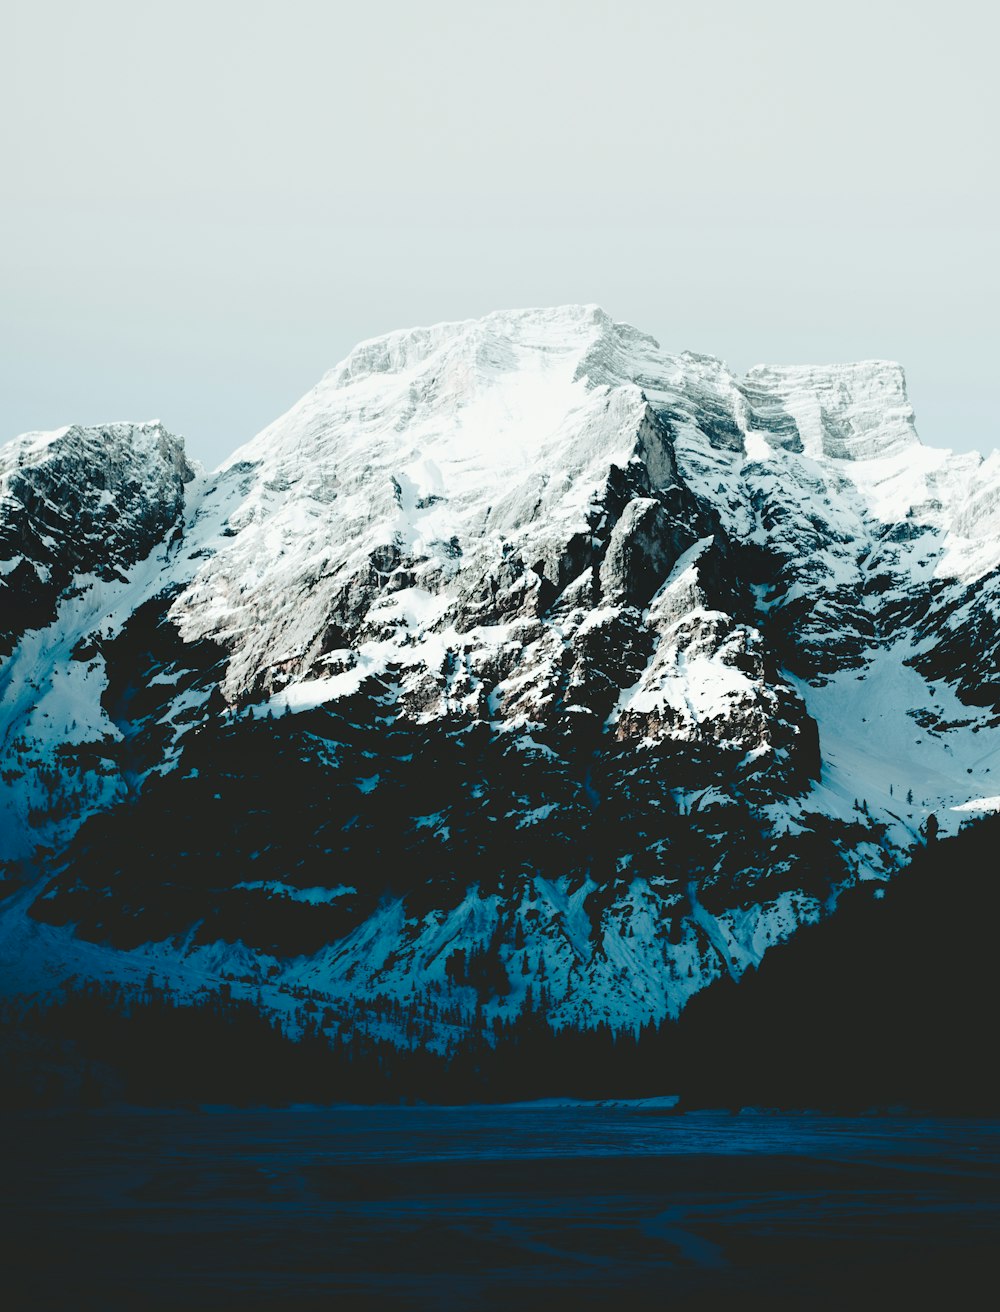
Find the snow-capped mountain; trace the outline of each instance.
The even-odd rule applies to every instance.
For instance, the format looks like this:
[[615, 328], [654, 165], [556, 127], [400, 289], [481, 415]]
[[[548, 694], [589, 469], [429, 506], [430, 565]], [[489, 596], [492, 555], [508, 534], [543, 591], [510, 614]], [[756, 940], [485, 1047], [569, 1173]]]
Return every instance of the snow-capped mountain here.
[[553, 1023], [631, 1026], [677, 1014], [691, 994], [725, 973], [737, 977], [771, 945], [831, 910], [845, 884], [889, 877], [904, 863], [931, 811], [948, 831], [968, 812], [1000, 806], [997, 657], [1000, 460], [922, 447], [899, 366], [889, 363], [754, 369], [741, 379], [715, 358], [663, 352], [653, 339], [591, 307], [565, 307], [396, 333], [361, 345], [296, 406], [207, 477], [189, 468], [180, 442], [155, 423], [28, 435], [0, 450], [0, 853], [6, 875], [0, 954], [10, 989], [53, 987], [70, 977], [156, 978], [184, 993], [220, 980], [275, 1009], [323, 1003], [324, 1025], [399, 1032], [401, 1006], [423, 1015], [432, 1043], [478, 1014], [505, 1016], [542, 1001]]

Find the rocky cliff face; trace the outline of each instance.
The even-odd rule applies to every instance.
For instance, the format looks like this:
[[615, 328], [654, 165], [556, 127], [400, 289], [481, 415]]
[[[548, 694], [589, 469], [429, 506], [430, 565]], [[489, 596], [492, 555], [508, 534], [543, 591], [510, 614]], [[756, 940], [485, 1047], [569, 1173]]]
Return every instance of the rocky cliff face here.
[[195, 476], [184, 457], [182, 441], [154, 424], [113, 424], [98, 428], [71, 427], [54, 433], [30, 433], [0, 448], [0, 654], [7, 656], [25, 631], [43, 628], [55, 618], [57, 602], [72, 590], [81, 590], [91, 579], [108, 580], [120, 578], [175, 527], [183, 505], [183, 486]]
[[10, 894], [0, 944], [18, 988], [88, 972], [138, 980], [152, 971], [182, 991], [222, 978], [277, 1010], [322, 1001], [327, 1024], [400, 1034], [400, 1007], [418, 1011], [433, 1043], [478, 1015], [510, 1015], [541, 1000], [555, 1023], [633, 1025], [676, 1014], [691, 994], [724, 973], [737, 976], [772, 944], [831, 909], [845, 884], [889, 877], [905, 858], [928, 811], [993, 806], [997, 671], [998, 465], [920, 446], [899, 367], [885, 364], [753, 370], [741, 380], [710, 357], [672, 354], [594, 307], [564, 307], [394, 334], [360, 346], [301, 402], [209, 476], [193, 479], [177, 442], [156, 426], [72, 429], [5, 447], [0, 541], [7, 553], [3, 702], [0, 846]]

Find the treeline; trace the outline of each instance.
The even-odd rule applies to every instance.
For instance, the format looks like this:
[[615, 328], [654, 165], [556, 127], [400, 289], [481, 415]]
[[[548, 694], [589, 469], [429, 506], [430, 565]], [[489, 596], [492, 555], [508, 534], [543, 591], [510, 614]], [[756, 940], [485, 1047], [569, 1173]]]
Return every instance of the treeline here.
[[419, 1045], [407, 1048], [356, 1029], [331, 1039], [315, 1024], [294, 1040], [250, 1002], [216, 994], [186, 1006], [155, 990], [137, 997], [112, 986], [89, 985], [54, 1006], [25, 1008], [8, 1004], [0, 1010], [0, 1054], [4, 1070], [0, 1106], [98, 1106], [116, 1102], [158, 1105], [199, 1103], [266, 1104], [353, 1102], [440, 1102], [499, 1101], [563, 1094], [597, 1098], [656, 1091], [663, 1084], [646, 1069], [652, 1031], [640, 1036], [615, 1034], [606, 1026], [554, 1033], [537, 1009], [512, 1022], [476, 1023], [442, 1053]]
[[[617, 1035], [605, 1026], [555, 1032], [546, 1022], [544, 995], [514, 1023], [477, 1019], [440, 1053], [419, 1042], [403, 1048], [354, 1026], [330, 1039], [316, 1019], [295, 1042], [251, 1003], [218, 994], [183, 1007], [153, 988], [138, 996], [94, 985], [45, 1010], [9, 1006], [0, 1014], [1, 1100], [9, 1105], [97, 1104], [121, 1100], [140, 1103], [453, 1102], [547, 1097], [616, 1098], [678, 1093], [684, 1106], [781, 1106], [850, 1110], [895, 1106], [959, 1113], [1000, 1112], [1000, 1084], [992, 1049], [997, 990], [994, 937], [1000, 909], [999, 820], [985, 820], [947, 841], [929, 844], [889, 886], [867, 884], [843, 894], [835, 914], [818, 926], [803, 928], [737, 985], [725, 980], [694, 998], [678, 1022]], [[460, 966], [487, 994], [492, 986], [473, 961]], [[404, 1006], [396, 1033], [423, 1034], [423, 1023], [408, 1026]]]

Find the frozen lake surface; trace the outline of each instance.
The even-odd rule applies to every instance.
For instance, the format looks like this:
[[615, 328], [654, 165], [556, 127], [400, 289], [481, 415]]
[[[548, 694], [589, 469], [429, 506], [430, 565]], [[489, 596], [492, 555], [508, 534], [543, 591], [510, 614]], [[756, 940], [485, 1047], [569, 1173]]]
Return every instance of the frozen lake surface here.
[[977, 1305], [976, 1287], [992, 1288], [1000, 1218], [1000, 1122], [673, 1112], [662, 1106], [536, 1106], [512, 1108], [348, 1108], [246, 1111], [132, 1112], [6, 1117], [0, 1131], [4, 1308], [13, 1309], [338, 1309], [711, 1308], [720, 1306], [836, 1307]]

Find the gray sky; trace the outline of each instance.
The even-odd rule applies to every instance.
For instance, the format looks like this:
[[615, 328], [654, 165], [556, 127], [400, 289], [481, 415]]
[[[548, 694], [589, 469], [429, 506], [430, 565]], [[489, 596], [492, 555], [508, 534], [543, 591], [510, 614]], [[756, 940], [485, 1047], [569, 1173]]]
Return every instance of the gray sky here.
[[709, 351], [740, 370], [752, 364], [892, 357], [905, 363], [921, 436], [930, 444], [988, 448], [999, 443], [994, 395], [998, 339], [998, 9], [983, 2], [732, 0], [549, 0], [280, 3], [7, 2], [0, 41], [0, 439], [73, 421], [159, 417], [211, 465], [285, 409], [360, 339], [394, 328], [478, 315], [499, 307], [592, 301], [657, 336], [665, 348]]

